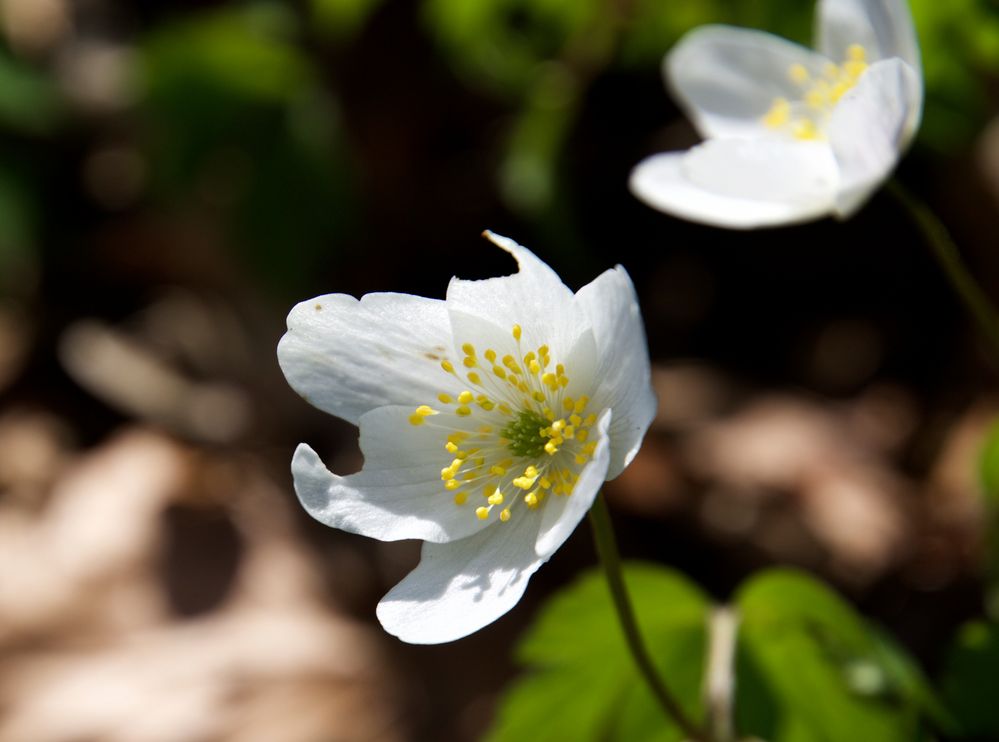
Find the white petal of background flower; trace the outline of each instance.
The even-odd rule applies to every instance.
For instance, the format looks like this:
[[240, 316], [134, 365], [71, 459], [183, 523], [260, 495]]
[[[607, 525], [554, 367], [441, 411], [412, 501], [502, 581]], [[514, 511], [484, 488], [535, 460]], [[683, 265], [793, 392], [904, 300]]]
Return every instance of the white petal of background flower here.
[[827, 57], [836, 60], [844, 58], [849, 47], [853, 44], [860, 44], [867, 49], [871, 58], [875, 60], [898, 57], [917, 70], [921, 67], [918, 40], [907, 0], [820, 0], [817, 11], [815, 35], [819, 51]]
[[607, 479], [614, 479], [630, 463], [640, 446], [644, 435], [656, 413], [657, 401], [651, 385], [647, 345], [637, 298], [630, 278], [623, 267], [619, 266], [604, 273], [577, 292], [575, 300], [589, 318], [596, 344], [596, 353], [601, 362], [595, 373], [598, 389], [592, 397], [596, 409], [612, 409], [615, 415], [611, 425], [611, 445]]
[[278, 345], [278, 361], [290, 385], [312, 405], [354, 424], [365, 411], [387, 404], [410, 404], [414, 398], [432, 399], [441, 388], [439, 362], [426, 356], [441, 357], [451, 350], [451, 329], [444, 302], [405, 294], [375, 293], [358, 300], [343, 294], [324, 295], [298, 304], [288, 316], [288, 330]]
[[776, 98], [793, 98], [799, 93], [787, 73], [793, 64], [802, 64], [812, 75], [819, 75], [828, 59], [806, 48], [777, 36], [756, 30], [720, 25], [710, 25], [695, 29], [683, 37], [664, 60], [664, 75], [671, 90], [681, 103], [697, 129], [706, 138], [756, 138], [766, 133], [760, 122]]
[[822, 54], [759, 31], [716, 25], [693, 30], [678, 43], [663, 62], [667, 82], [707, 142], [685, 153], [667, 153], [647, 158], [632, 171], [630, 186], [634, 194], [653, 207], [682, 218], [723, 227], [744, 229], [796, 223], [829, 215], [845, 218], [857, 210], [892, 170], [918, 128], [922, 106], [922, 83], [916, 34], [906, 0], [820, 0], [816, 34]]
[[912, 113], [919, 105], [914, 92], [915, 82], [913, 69], [897, 58], [876, 63], [863, 75], [856, 87], [847, 93], [834, 112], [827, 130], [831, 146], [839, 165], [841, 183], [836, 205], [837, 213], [845, 217], [857, 210], [878, 187], [895, 165], [897, 154], [911, 134]]
[[661, 211], [692, 220], [729, 228], [753, 228], [800, 222], [821, 216], [833, 208], [838, 181], [837, 166], [830, 149], [822, 143], [764, 140], [710, 139], [686, 152], [656, 155], [645, 160], [632, 171], [630, 186], [635, 195]]

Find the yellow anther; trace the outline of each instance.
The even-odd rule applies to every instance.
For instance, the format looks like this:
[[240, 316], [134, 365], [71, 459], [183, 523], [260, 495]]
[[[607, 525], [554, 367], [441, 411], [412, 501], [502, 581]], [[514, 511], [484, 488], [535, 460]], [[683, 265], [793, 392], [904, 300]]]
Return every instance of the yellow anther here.
[[522, 329], [519, 324], [515, 324], [512, 329], [512, 334], [515, 340], [520, 341], [522, 334]]
[[810, 76], [808, 69], [803, 64], [795, 63], [790, 66], [788, 73], [791, 81], [797, 84], [803, 84], [809, 80]]
[[449, 479], [445, 484], [445, 488], [448, 490], [456, 490], [460, 486], [460, 482], [455, 479]]
[[863, 61], [851, 61], [844, 62], [843, 68], [845, 75], [849, 78], [851, 82], [855, 82], [868, 67], [867, 63]]
[[458, 402], [463, 405], [467, 405], [473, 401], [474, 397], [473, 393], [467, 390], [461, 392], [458, 396]]
[[524, 496], [524, 501], [529, 508], [533, 509], [537, 507], [539, 503], [538, 495], [537, 490], [529, 493]]
[[522, 357], [525, 363], [529, 363], [531, 361], [536, 359], [536, 352], [530, 351]]
[[462, 351], [468, 356], [474, 356], [476, 352], [474, 346], [469, 343], [464, 343], [462, 346]]
[[478, 373], [474, 372], [470, 372], [467, 376], [468, 380], [473, 384], [477, 385], [481, 384], [481, 378]]
[[483, 425], [478, 428], [478, 433], [485, 435], [491, 434], [493, 431], [493, 427], [488, 425]]
[[582, 423], [582, 419], [579, 415], [574, 413], [569, 418], [569, 422], [574, 426], [580, 426]]
[[412, 425], [417, 426], [423, 424], [425, 418], [429, 416], [439, 414], [437, 411], [426, 405], [422, 405], [415, 410], [413, 414], [409, 417], [409, 421]]
[[586, 463], [589, 457], [585, 454], [580, 453], [575, 456], [575, 462], [580, 465]]
[[546, 490], [552, 488], [552, 482], [546, 477], [541, 477], [540, 482], [541, 488]]
[[513, 485], [520, 489], [527, 490], [532, 488], [537, 477], [523, 476], [516, 478], [512, 481]]
[[542, 369], [540, 364], [535, 360], [531, 360], [528, 364], [528, 368], [531, 373], [535, 375], [539, 374]]
[[495, 362], [497, 355], [495, 350], [491, 349], [487, 349], [484, 354], [486, 359], [491, 363]]
[[443, 370], [449, 373], [454, 373], [454, 368], [452, 363], [446, 359], [441, 362], [441, 366]]
[[467, 406], [463, 405], [458, 407], [455, 411], [457, 415], [462, 417], [466, 417], [471, 415], [471, 409]]
[[537, 477], [539, 473], [537, 469], [534, 465], [530, 465], [525, 468], [524, 472], [524, 476], [531, 477]]
[[506, 522], [510, 520], [511, 512], [508, 507], [500, 512], [500, 519], [502, 522]]
[[807, 105], [814, 109], [824, 109], [828, 103], [827, 93], [825, 89], [821, 89], [817, 87], [808, 91], [805, 96], [805, 101]]
[[563, 401], [563, 405], [566, 410], [572, 410], [574, 407], [574, 400], [570, 397], [567, 396]]
[[589, 431], [585, 429], [580, 429], [576, 434], [576, 439], [581, 442], [584, 442], [588, 439]]
[[595, 442], [590, 442], [584, 446], [583, 451], [587, 453], [592, 455], [595, 450], [597, 443]]
[[496, 476], [501, 477], [506, 474], [506, 469], [501, 466], [497, 465], [493, 465], [490, 469], [490, 473]]
[[555, 418], [555, 413], [551, 409], [546, 407], [543, 411], [544, 417], [549, 421], [553, 421]]
[[542, 383], [552, 389], [556, 388], [558, 384], [558, 379], [556, 375], [549, 372], [544, 374], [541, 378]]
[[823, 74], [830, 79], [834, 80], [838, 78], [840, 74], [840, 68], [835, 64], [830, 62], [826, 64], [823, 68]]
[[551, 430], [556, 433], [560, 432], [566, 426], [566, 422], [564, 419], [560, 419], [553, 422], [551, 426]]
[[478, 478], [478, 474], [474, 471], [469, 471], [462, 475], [462, 479], [467, 482]]
[[596, 423], [597, 417], [595, 413], [592, 413], [586, 417], [583, 424], [587, 426], [591, 426]]
[[497, 489], [488, 497], [487, 501], [489, 504], [494, 506], [502, 504], [504, 501], [504, 497], [502, 493]]
[[866, 61], [866, 50], [861, 44], [851, 44], [847, 50], [847, 59], [851, 61], [860, 62]]
[[425, 419], [422, 415], [414, 414], [410, 415], [408, 419], [411, 425], [415, 426], [419, 426], [423, 424]]
[[783, 98], [777, 98], [762, 119], [763, 124], [767, 127], [775, 129], [785, 126], [790, 119], [791, 113], [791, 107], [789, 101]]
[[506, 373], [504, 369], [495, 365], [491, 368], [494, 375], [501, 379], [506, 379]]
[[445, 393], [438, 394], [438, 400], [443, 404], [449, 404], [454, 400], [451, 396]]
[[561, 375], [558, 379], [559, 386], [564, 388], [568, 386], [570, 380], [567, 376]]
[[550, 455], [554, 455], [559, 450], [558, 447], [553, 440], [549, 440], [544, 447], [545, 452]]
[[482, 520], [486, 520], [489, 515], [489, 508], [485, 507], [478, 507], [475, 512], [478, 519]]
[[504, 414], [508, 415], [512, 414], [511, 408], [505, 403], [500, 403], [497, 408]]
[[531, 394], [533, 400], [539, 403], [543, 403], [547, 397], [540, 391], [536, 391]]
[[580, 414], [584, 411], [590, 400], [588, 396], [582, 395], [575, 403], [573, 409], [576, 414]]
[[565, 439], [572, 439], [575, 434], [575, 427], [571, 425], [567, 425], [564, 430], [562, 434]]
[[449, 440], [444, 447], [449, 453], [454, 454], [458, 451], [458, 446], [453, 442]]
[[549, 345], [541, 345], [538, 350], [538, 354], [541, 356], [545, 356], [549, 355]]
[[793, 135], [796, 139], [804, 141], [820, 139], [821, 134], [812, 119], [803, 118], [796, 121], [792, 130]]
[[466, 356], [463, 360], [463, 365], [467, 368], [473, 368], [477, 366], [477, 361], [474, 357], [470, 356]]
[[441, 479], [445, 481], [448, 480], [453, 479], [457, 472], [456, 470], [452, 471], [451, 467], [446, 467], [441, 470]]
[[455, 494], [453, 499], [455, 504], [460, 506], [466, 503], [468, 495], [466, 491], [460, 491]]
[[487, 411], [491, 411], [496, 405], [491, 401], [487, 400], [482, 402], [478, 402], [481, 408]]

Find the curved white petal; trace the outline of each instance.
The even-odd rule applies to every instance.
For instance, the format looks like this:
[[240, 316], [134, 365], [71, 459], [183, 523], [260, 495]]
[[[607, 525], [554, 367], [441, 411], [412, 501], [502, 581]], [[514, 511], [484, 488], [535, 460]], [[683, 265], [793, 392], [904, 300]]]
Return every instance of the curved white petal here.
[[545, 559], [549, 558], [568, 538], [588, 511], [607, 477], [607, 469], [610, 459], [610, 441], [608, 432], [612, 419], [612, 410], [606, 409], [601, 414], [594, 429], [596, 436], [597, 444], [591, 459], [583, 468], [570, 496], [551, 495], [545, 501], [541, 518], [541, 525], [536, 544], [536, 551]]
[[816, 20], [816, 35], [819, 51], [838, 62], [846, 58], [846, 50], [853, 44], [860, 44], [865, 48], [871, 61], [898, 57], [918, 71], [921, 67], [918, 40], [907, 0], [820, 0]]
[[[468, 280], [453, 278], [448, 286], [446, 304], [453, 317], [457, 314], [476, 317], [502, 329], [507, 334], [516, 323], [522, 326], [524, 346], [534, 348], [545, 342], [554, 348], [569, 350], [575, 344], [577, 335], [584, 329], [571, 315], [572, 292], [550, 268], [530, 251], [509, 239], [486, 231], [485, 236], [498, 246], [513, 255], [520, 267], [516, 274], [480, 280]], [[454, 339], [459, 344], [464, 341], [456, 330]]]
[[494, 523], [485, 530], [468, 538], [446, 544], [424, 543], [419, 565], [384, 597], [377, 607], [377, 615], [385, 630], [404, 641], [419, 644], [443, 643], [461, 638], [492, 622], [507, 612], [519, 601], [531, 576], [545, 560], [537, 554], [534, 547], [540, 520], [534, 513], [518, 507], [509, 523]]
[[598, 364], [594, 377], [597, 381], [597, 390], [591, 394], [593, 408], [613, 410], [613, 421], [610, 428], [610, 458], [606, 479], [612, 479], [619, 475], [639, 450], [643, 437], [656, 413], [657, 401], [652, 388], [647, 344], [637, 298], [632, 281], [622, 266], [604, 273], [576, 293], [576, 302], [590, 319], [597, 346]]
[[288, 316], [288, 330], [278, 345], [278, 361], [290, 385], [312, 405], [355, 424], [364, 412], [386, 404], [423, 404], [447, 386], [449, 377], [440, 367], [440, 359], [451, 350], [451, 329], [444, 302], [405, 294], [376, 293], [365, 295], [360, 301], [343, 294], [324, 295], [298, 304]]
[[647, 158], [632, 171], [630, 185], [632, 192], [653, 207], [681, 218], [722, 227], [746, 229], [803, 222], [832, 212], [838, 181], [837, 167], [830, 149], [822, 143], [773, 140], [733, 140], [713, 139], [703, 143], [685, 153], [666, 153]]
[[412, 407], [387, 406], [367, 413], [360, 419], [361, 436], [360, 443], [366, 461], [361, 472], [341, 477], [329, 471], [314, 450], [304, 444], [298, 447], [291, 463], [296, 492], [303, 506], [313, 518], [332, 527], [386, 541], [412, 538], [441, 543], [464, 538], [483, 529], [487, 525], [475, 517], [472, 505], [457, 506], [441, 481], [441, 468], [448, 462], [442, 446], [443, 437], [427, 427], [431, 422], [417, 428], [407, 423]]
[[804, 90], [791, 79], [789, 72], [793, 65], [801, 64], [817, 77], [829, 60], [809, 49], [765, 32], [728, 26], [712, 25], [698, 28], [684, 36], [664, 60], [664, 73], [668, 83], [703, 137], [750, 138], [771, 136], [761, 121], [778, 97], [793, 100], [800, 98]]
[[911, 132], [912, 115], [919, 104], [914, 98], [915, 73], [909, 65], [896, 58], [875, 63], [863, 74], [858, 82], [844, 97], [834, 111], [827, 128], [829, 141], [839, 166], [841, 185], [836, 201], [836, 213], [844, 218], [856, 211], [894, 168]]

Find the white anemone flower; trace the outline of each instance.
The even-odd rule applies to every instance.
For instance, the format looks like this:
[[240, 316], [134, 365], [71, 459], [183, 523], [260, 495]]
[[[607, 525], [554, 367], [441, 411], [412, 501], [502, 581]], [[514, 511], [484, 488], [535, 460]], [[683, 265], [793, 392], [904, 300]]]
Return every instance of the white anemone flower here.
[[647, 158], [634, 169], [629, 182], [633, 193], [653, 207], [678, 217], [723, 227], [745, 229], [801, 222], [831, 214], [845, 219], [858, 210], [892, 170], [917, 129], [921, 115], [923, 91], [918, 42], [906, 0], [819, 0], [816, 25], [817, 51], [764, 32], [726, 26], [706, 26], [688, 33], [664, 59], [664, 77], [705, 141], [685, 152], [667, 152]]
[[451, 279], [445, 301], [393, 293], [367, 294], [360, 301], [343, 294], [324, 295], [298, 304], [288, 316], [288, 330], [277, 347], [280, 365], [291, 386], [310, 403], [358, 426], [364, 469], [346, 477], [329, 472], [313, 449], [302, 443], [291, 463], [296, 492], [307, 511], [325, 525], [382, 540], [423, 539], [420, 564], [380, 601], [376, 614], [387, 631], [408, 642], [430, 644], [460, 639], [495, 620], [517, 604], [532, 574], [559, 548], [587, 512], [604, 481], [620, 474], [637, 452], [656, 409], [642, 322], [632, 282], [622, 266], [605, 272], [575, 294], [534, 254], [509, 239], [486, 232], [485, 236], [517, 259], [519, 273], [478, 281]]

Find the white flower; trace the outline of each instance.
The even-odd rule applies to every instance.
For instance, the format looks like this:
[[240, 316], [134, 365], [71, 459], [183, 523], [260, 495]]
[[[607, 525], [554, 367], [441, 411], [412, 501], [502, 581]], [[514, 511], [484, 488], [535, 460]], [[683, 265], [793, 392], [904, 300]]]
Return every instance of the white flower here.
[[288, 330], [278, 346], [278, 360], [291, 386], [311, 404], [359, 426], [364, 470], [346, 477], [330, 473], [310, 446], [300, 444], [291, 463], [296, 492], [309, 514], [329, 526], [387, 541], [402, 539], [424, 539], [420, 564], [382, 599], [376, 612], [386, 630], [411, 643], [439, 643], [461, 638], [493, 621], [516, 605], [534, 571], [565, 541], [588, 510], [604, 480], [617, 476], [636, 454], [656, 409], [640, 312], [630, 278], [622, 267], [607, 271], [574, 295], [548, 266], [514, 241], [486, 232], [485, 236], [515, 257], [521, 269], [514, 275], [479, 281], [451, 280], [445, 301], [391, 293], [368, 294], [359, 301], [345, 294], [324, 295], [297, 305], [288, 316]]
[[922, 104], [922, 78], [917, 38], [905, 0], [818, 0], [817, 52], [767, 33], [728, 26], [706, 26], [687, 34], [664, 60], [664, 76], [706, 142], [686, 152], [661, 153], [644, 160], [632, 171], [630, 185], [634, 194], [659, 210], [687, 219], [730, 228], [751, 228], [800, 222], [830, 214], [844, 219], [856, 211], [888, 175], [919, 126]]

